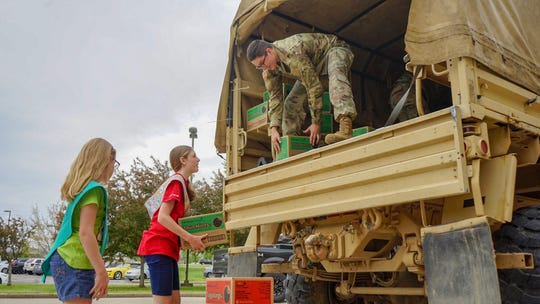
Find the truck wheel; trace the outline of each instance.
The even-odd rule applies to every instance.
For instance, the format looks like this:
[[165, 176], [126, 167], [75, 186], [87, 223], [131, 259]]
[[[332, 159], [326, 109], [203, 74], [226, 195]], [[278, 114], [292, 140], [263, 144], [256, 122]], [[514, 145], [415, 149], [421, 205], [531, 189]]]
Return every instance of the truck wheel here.
[[286, 299], [288, 304], [346, 304], [363, 303], [359, 297], [355, 297], [351, 299], [340, 299], [335, 293], [335, 284], [331, 282], [319, 281], [314, 282], [301, 275], [295, 274], [288, 274], [285, 282], [286, 292]]
[[513, 214], [513, 218], [512, 222], [502, 225], [501, 228], [494, 233], [494, 246], [496, 251], [501, 253], [518, 252], [525, 252], [533, 254], [535, 268], [531, 270], [518, 269], [498, 270], [499, 281], [500, 285], [502, 303], [524, 303], [531, 304], [540, 303], [540, 295], [538, 291], [540, 287], [540, 206], [530, 206], [518, 209]]
[[285, 301], [285, 282], [286, 278], [285, 274], [279, 273], [267, 273], [269, 274], [264, 274], [263, 277], [273, 277], [274, 281], [274, 302], [276, 303], [280, 303]]

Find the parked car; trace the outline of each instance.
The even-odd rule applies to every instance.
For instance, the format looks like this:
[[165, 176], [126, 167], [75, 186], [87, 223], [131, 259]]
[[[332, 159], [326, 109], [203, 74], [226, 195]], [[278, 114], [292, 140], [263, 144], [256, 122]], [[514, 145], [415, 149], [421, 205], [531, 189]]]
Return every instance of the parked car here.
[[44, 260], [41, 258], [31, 258], [25, 261], [23, 268], [23, 273], [32, 274], [34, 269], [35, 264], [37, 263], [42, 264], [40, 263]]
[[6, 284], [8, 280], [8, 274], [1, 272], [0, 273], [0, 285], [2, 284]]
[[18, 258], [11, 261], [12, 267], [12, 273], [15, 274], [23, 274], [24, 272], [23, 267], [24, 269], [24, 263], [30, 258]]
[[199, 260], [199, 264], [204, 264], [211, 265], [212, 263], [213, 262], [209, 259], [203, 258]]
[[35, 262], [34, 267], [32, 271], [33, 274], [38, 275], [42, 275], [43, 273], [41, 266], [43, 259], [37, 259]]
[[206, 278], [215, 277], [214, 273], [213, 272], [213, 267], [211, 266], [204, 268], [203, 276]]
[[[131, 264], [131, 266], [132, 268], [128, 270], [127, 271], [125, 274], [125, 278], [129, 280], [129, 281], [136, 280], [140, 279], [140, 267], [142, 267], [138, 264]], [[144, 279], [146, 279], [150, 278], [150, 273], [148, 267], [146, 266], [144, 270]]]
[[4, 261], [0, 261], [0, 273], [8, 273], [8, 269], [9, 263], [7, 260], [2, 260]]
[[113, 267], [107, 267], [106, 269], [108, 273], [108, 277], [115, 280], [119, 280], [123, 278], [128, 270], [132, 268], [132, 265], [136, 265], [134, 264], [124, 263], [120, 263]]

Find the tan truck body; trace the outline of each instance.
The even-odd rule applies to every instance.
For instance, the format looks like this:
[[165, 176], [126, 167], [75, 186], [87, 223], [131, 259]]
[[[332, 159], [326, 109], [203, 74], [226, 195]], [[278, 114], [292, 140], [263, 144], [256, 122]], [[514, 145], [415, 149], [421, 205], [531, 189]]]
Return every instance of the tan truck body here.
[[[257, 245], [275, 243], [280, 233], [293, 239], [296, 257], [288, 263], [263, 267], [265, 272], [285, 272], [305, 278], [313, 284], [312, 303], [408, 303], [422, 303], [495, 303], [502, 302], [496, 274], [503, 269], [532, 269], [534, 256], [526, 250], [498, 252], [490, 234], [511, 221], [514, 210], [539, 205], [540, 183], [538, 160], [540, 153], [540, 105], [537, 100], [540, 89], [539, 37], [525, 30], [539, 25], [540, 7], [533, 1], [414, 1], [242, 1], [232, 26], [229, 70], [225, 78], [216, 129], [216, 148], [227, 153], [227, 176], [224, 188], [224, 208], [227, 230], [252, 228], [247, 244], [230, 249], [231, 259], [244, 263], [243, 255], [252, 253]], [[351, 44], [356, 58], [351, 72], [358, 114], [354, 126], [370, 125], [376, 128], [373, 132], [257, 167], [258, 159], [272, 157], [266, 128], [246, 132], [246, 110], [262, 101], [264, 89], [260, 73], [246, 60], [244, 50], [251, 40], [262, 37], [270, 42], [296, 33], [314, 31], [336, 34]], [[413, 119], [384, 126], [391, 110], [388, 105], [389, 83], [404, 69], [420, 73], [415, 83], [417, 93], [430, 82], [448, 89], [449, 105]], [[470, 237], [477, 251], [469, 249], [459, 238], [451, 249], [444, 247], [458, 232]], [[479, 283], [463, 288], [463, 277]], [[411, 58], [407, 65], [399, 62], [406, 51]], [[422, 113], [421, 94], [417, 94], [418, 113]], [[463, 253], [468, 259], [453, 260], [457, 253]], [[305, 303], [294, 296], [287, 300], [293, 303]], [[439, 265], [450, 264], [449, 274]], [[449, 282], [458, 287], [447, 289]], [[318, 288], [327, 289], [322, 296]]]

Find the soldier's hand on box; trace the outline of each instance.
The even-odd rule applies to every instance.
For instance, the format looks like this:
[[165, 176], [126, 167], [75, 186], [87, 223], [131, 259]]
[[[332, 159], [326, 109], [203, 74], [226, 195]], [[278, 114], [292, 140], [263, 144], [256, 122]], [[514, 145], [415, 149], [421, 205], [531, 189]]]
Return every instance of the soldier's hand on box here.
[[307, 129], [303, 131], [304, 134], [308, 134], [309, 132], [310, 140], [310, 144], [313, 146], [311, 147], [315, 147], [318, 145], [320, 138], [320, 125], [312, 123]]
[[275, 152], [278, 153], [280, 152], [281, 136], [278, 130], [277, 131], [277, 127], [272, 127], [271, 130], [271, 144]]

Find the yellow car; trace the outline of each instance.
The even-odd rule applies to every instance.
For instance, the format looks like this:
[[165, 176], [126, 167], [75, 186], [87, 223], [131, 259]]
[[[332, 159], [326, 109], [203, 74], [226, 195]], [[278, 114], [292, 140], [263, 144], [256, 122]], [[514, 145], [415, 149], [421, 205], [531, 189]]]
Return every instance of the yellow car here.
[[110, 279], [118, 280], [122, 279], [127, 271], [127, 270], [132, 269], [131, 264], [125, 263], [113, 263], [107, 267], [106, 268], [108, 275]]

